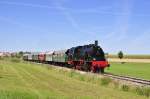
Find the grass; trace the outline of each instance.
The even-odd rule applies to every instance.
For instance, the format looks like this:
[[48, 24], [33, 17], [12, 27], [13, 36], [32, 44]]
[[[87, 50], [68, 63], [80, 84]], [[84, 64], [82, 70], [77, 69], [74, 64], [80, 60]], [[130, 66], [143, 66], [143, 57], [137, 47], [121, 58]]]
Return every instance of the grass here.
[[[72, 71], [71, 72], [71, 73], [67, 71], [62, 71], [57, 69], [46, 67], [48, 65], [41, 65], [33, 64], [25, 62], [16, 62], [12, 61], [0, 60], [0, 99], [146, 99], [146, 97], [134, 94], [135, 93], [121, 91], [119, 90], [114, 90], [113, 88], [105, 87], [107, 86], [102, 86], [95, 77], [90, 76], [86, 76], [80, 75]], [[93, 83], [90, 82], [95, 82]]]
[[111, 66], [110, 68], [105, 70], [106, 72], [110, 72], [111, 73], [120, 75], [131, 76], [141, 78], [150, 80], [150, 63], [123, 63], [125, 64], [117, 63], [111, 63], [110, 62]]

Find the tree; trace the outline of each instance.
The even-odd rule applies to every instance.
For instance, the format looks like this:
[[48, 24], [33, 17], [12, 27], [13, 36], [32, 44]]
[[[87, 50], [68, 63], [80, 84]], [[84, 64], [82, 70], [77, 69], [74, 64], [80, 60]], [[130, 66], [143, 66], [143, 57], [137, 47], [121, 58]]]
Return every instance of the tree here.
[[16, 53], [16, 57], [19, 58], [23, 57], [24, 52], [22, 51]]
[[19, 52], [19, 56], [21, 56], [22, 57], [24, 53], [25, 52], [21, 51]]
[[122, 59], [123, 57], [123, 52], [121, 51], [119, 51], [118, 56], [118, 58]]

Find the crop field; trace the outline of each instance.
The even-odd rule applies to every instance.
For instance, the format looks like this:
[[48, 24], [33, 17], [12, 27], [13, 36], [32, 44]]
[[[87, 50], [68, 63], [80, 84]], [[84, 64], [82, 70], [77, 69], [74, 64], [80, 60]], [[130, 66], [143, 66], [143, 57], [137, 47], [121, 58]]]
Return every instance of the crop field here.
[[[124, 55], [124, 57], [122, 58], [127, 59], [150, 59], [150, 55]], [[112, 58], [118, 58], [118, 55], [109, 55], [105, 57]]]
[[108, 69], [106, 69], [106, 72], [109, 72], [114, 74], [123, 75], [135, 77], [141, 78], [145, 79], [150, 80], [150, 63], [123, 63], [125, 64], [117, 63], [110, 63], [111, 65], [112, 66]]
[[120, 63], [118, 62], [122, 63], [120, 62], [127, 63], [150, 63], [150, 59], [125, 59], [113, 58], [109, 58], [108, 61], [111, 62], [117, 62]]
[[49, 65], [36, 64], [24, 62], [12, 61], [0, 60], [0, 99], [148, 99], [147, 97], [139, 95], [133, 92], [123, 91], [120, 89], [116, 89], [110, 86], [105, 86], [101, 84], [100, 85], [99, 79], [95, 80], [95, 83], [90, 83], [94, 81], [93, 77], [87, 80], [82, 76], [77, 75], [74, 77], [73, 73], [67, 73], [67, 71], [62, 71], [50, 67], [46, 67]]

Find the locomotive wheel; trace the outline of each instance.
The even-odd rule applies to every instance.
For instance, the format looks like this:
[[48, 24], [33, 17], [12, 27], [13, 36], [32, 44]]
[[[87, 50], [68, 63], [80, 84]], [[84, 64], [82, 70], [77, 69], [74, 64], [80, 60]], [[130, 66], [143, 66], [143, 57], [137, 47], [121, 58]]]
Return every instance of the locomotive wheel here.
[[88, 64], [84, 64], [82, 67], [82, 70], [87, 72], [90, 71], [90, 66]]
[[77, 65], [76, 68], [78, 70], [82, 70], [81, 66]]
[[92, 73], [96, 73], [96, 68], [95, 67], [91, 67], [91, 71]]

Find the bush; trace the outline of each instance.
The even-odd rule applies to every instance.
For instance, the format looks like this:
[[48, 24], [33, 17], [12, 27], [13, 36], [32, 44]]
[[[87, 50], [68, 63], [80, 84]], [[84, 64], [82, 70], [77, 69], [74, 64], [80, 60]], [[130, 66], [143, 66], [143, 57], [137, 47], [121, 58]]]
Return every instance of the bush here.
[[135, 90], [138, 95], [144, 95], [143, 90], [141, 87], [136, 87], [136, 89]]
[[0, 56], [0, 60], [3, 60], [5, 58], [1, 57]]
[[146, 97], [150, 97], [150, 88], [143, 88], [144, 92], [144, 94]]
[[20, 59], [16, 58], [12, 58], [11, 61], [17, 63], [21, 62], [20, 61]]
[[109, 78], [105, 77], [101, 79], [101, 85], [108, 85], [112, 80]]
[[127, 85], [122, 85], [122, 87], [121, 87], [123, 91], [129, 91], [129, 86]]
[[147, 88], [137, 87], [136, 90], [135, 90], [138, 95], [142, 95], [148, 97], [150, 97], [150, 88]]

